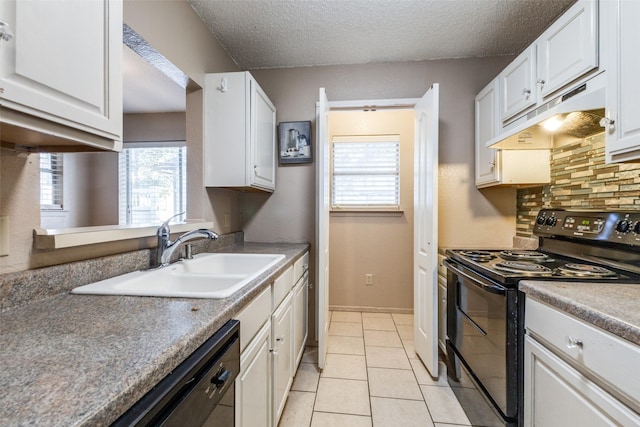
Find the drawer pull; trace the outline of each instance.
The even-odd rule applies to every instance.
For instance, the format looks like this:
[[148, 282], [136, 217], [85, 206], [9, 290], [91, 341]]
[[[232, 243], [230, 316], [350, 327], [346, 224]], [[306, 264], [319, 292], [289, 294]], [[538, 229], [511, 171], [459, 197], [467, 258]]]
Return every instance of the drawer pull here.
[[583, 341], [579, 339], [574, 338], [570, 336], [567, 336], [567, 348], [578, 348], [582, 349], [583, 347]]

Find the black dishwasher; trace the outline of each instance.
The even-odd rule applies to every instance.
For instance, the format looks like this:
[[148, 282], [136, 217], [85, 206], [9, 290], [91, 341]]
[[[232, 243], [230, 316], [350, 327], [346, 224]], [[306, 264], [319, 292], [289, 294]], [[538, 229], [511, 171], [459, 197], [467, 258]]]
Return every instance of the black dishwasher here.
[[117, 420], [112, 426], [117, 427], [128, 426], [233, 427], [235, 420], [235, 379], [239, 372], [240, 362], [239, 321], [231, 319], [200, 347]]

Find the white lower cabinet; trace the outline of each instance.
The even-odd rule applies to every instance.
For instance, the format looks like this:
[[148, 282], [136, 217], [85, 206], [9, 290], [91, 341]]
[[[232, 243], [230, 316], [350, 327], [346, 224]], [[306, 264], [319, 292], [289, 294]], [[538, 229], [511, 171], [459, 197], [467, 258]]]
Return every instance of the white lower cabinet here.
[[293, 347], [294, 355], [293, 374], [294, 374], [300, 362], [304, 352], [308, 332], [308, 272], [300, 278], [293, 290]]
[[292, 295], [290, 292], [272, 316], [272, 329], [273, 369], [273, 396], [274, 400], [273, 405], [273, 425], [277, 426], [279, 420], [285, 405], [288, 393], [291, 387], [293, 380], [293, 318]]
[[293, 301], [294, 314], [293, 329], [294, 341], [293, 343], [294, 357], [293, 375], [294, 374], [302, 358], [308, 335], [308, 304], [309, 282], [308, 264], [309, 262], [309, 253], [307, 252], [299, 259], [294, 264], [294, 276], [297, 281], [293, 291], [294, 298]]
[[551, 427], [582, 426], [640, 426], [640, 415], [636, 411], [639, 405], [638, 396], [640, 388], [634, 374], [640, 361], [640, 349], [628, 342], [546, 305], [527, 298], [525, 313], [525, 325], [526, 331], [524, 353], [524, 427], [535, 426]]
[[271, 322], [267, 321], [248, 347], [242, 353], [240, 365], [242, 370], [236, 380], [236, 426], [255, 427], [271, 427], [271, 399], [272, 377], [271, 354], [272, 337], [271, 332]]
[[240, 321], [241, 335], [241, 363], [240, 373], [236, 381], [236, 427], [276, 427], [282, 414], [296, 372], [297, 366], [302, 356], [307, 337], [308, 269], [308, 253], [305, 253], [293, 266], [287, 269], [268, 287], [251, 301], [236, 317]]
[[640, 426], [640, 417], [608, 393], [550, 351], [530, 336], [525, 337], [525, 426], [563, 427], [570, 426]]

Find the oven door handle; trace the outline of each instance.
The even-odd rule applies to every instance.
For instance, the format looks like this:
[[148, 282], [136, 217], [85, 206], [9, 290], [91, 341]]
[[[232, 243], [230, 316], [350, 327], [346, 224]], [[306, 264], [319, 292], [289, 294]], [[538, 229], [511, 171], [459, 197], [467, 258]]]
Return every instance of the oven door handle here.
[[444, 266], [451, 270], [457, 274], [466, 278], [474, 285], [480, 288], [485, 291], [495, 294], [500, 295], [506, 295], [506, 290], [501, 286], [493, 284], [488, 283], [484, 280], [478, 277], [473, 277], [461, 270], [456, 263], [452, 262], [446, 258], [443, 262]]

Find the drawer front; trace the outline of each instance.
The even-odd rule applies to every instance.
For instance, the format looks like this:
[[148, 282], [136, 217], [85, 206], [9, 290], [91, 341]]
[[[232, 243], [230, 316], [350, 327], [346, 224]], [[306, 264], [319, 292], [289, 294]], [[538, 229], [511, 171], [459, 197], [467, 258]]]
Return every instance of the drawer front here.
[[293, 287], [294, 281], [293, 266], [291, 266], [281, 275], [276, 279], [273, 285], [273, 305], [272, 309], [275, 310], [279, 306], [282, 301], [289, 293]]
[[272, 312], [271, 290], [271, 286], [269, 286], [240, 312], [236, 317], [240, 322], [240, 340], [241, 352], [246, 346], [253, 338], [269, 318]]
[[562, 357], [572, 362], [579, 370], [584, 371], [596, 382], [615, 392], [637, 410], [640, 410], [640, 384], [635, 373], [640, 365], [640, 347], [634, 345], [625, 340], [530, 298], [526, 298], [525, 325], [527, 333], [548, 344]]
[[309, 253], [307, 252], [294, 263], [293, 270], [294, 280], [297, 282], [301, 278], [305, 271], [307, 271], [309, 267]]

